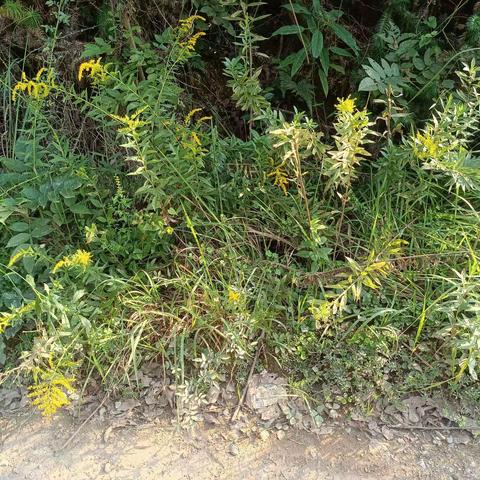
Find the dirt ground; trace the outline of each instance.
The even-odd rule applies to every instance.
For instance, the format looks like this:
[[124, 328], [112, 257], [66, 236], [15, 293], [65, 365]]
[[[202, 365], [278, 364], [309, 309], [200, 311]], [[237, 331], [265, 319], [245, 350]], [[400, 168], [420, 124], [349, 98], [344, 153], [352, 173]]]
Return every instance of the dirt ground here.
[[480, 441], [474, 439], [466, 445], [444, 442], [439, 445], [432, 442], [432, 435], [423, 432], [409, 437], [399, 436], [389, 441], [373, 438], [367, 432], [351, 429], [318, 435], [296, 430], [259, 435], [235, 436], [226, 428], [200, 426], [189, 432], [179, 430], [171, 420], [164, 418], [141, 425], [117, 427], [109, 421], [94, 416], [79, 430], [80, 421], [65, 413], [47, 421], [27, 408], [10, 416], [0, 416], [0, 480], [65, 480], [102, 479], [106, 480], [249, 479], [363, 480], [370, 479], [433, 479], [440, 480], [480, 479]]

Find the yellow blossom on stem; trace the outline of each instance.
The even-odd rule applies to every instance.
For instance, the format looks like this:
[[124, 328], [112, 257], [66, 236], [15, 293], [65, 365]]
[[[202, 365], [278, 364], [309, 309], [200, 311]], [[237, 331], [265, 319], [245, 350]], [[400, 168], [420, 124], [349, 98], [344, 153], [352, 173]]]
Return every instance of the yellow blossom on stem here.
[[338, 104], [337, 102], [336, 107], [337, 111], [344, 113], [353, 113], [355, 109], [355, 100], [350, 97], [350, 96], [345, 99], [338, 99]]
[[288, 194], [287, 189], [289, 182], [286, 171], [285, 170], [283, 164], [278, 166], [273, 170], [273, 171], [268, 174], [268, 177], [273, 177], [274, 179], [274, 185], [279, 187], [284, 193], [286, 195]]
[[239, 303], [241, 297], [240, 293], [230, 288], [228, 292], [228, 302], [234, 304]]
[[191, 122], [191, 120], [195, 114], [203, 110], [201, 109], [203, 108], [194, 108], [187, 114], [184, 120], [184, 124], [187, 125]]
[[124, 133], [131, 134], [135, 132], [140, 127], [147, 124], [147, 122], [142, 121], [138, 118], [141, 113], [147, 108], [145, 107], [138, 110], [131, 115], [120, 116], [116, 115], [111, 115], [111, 117], [123, 124], [125, 126], [119, 129], [119, 132]]
[[50, 69], [44, 82], [41, 78], [46, 70], [43, 66], [37, 73], [33, 79], [28, 79], [24, 71], [22, 73], [20, 81], [16, 83], [12, 91], [12, 99], [15, 103], [19, 92], [27, 93], [27, 95], [35, 99], [41, 99], [47, 97], [52, 89], [56, 86], [53, 81], [53, 71]]
[[59, 270], [66, 268], [75, 267], [75, 266], [83, 268], [84, 270], [91, 264], [92, 258], [91, 253], [84, 250], [79, 249], [73, 254], [69, 256], [64, 257], [56, 263], [52, 270], [52, 273], [55, 273]]
[[90, 60], [86, 62], [81, 63], [78, 73], [78, 81], [81, 81], [84, 77], [88, 77], [95, 82], [98, 83], [105, 81], [107, 78], [108, 73], [107, 70], [107, 66], [101, 64], [101, 57], [96, 60]]

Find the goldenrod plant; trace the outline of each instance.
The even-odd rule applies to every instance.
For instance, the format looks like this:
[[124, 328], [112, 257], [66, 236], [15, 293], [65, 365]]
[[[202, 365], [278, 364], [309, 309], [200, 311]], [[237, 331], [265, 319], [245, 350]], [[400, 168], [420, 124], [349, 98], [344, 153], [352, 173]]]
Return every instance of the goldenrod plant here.
[[[153, 361], [162, 365], [162, 374], [174, 382], [179, 419], [187, 424], [196, 420], [209, 391], [230, 380], [242, 387], [252, 367], [278, 372], [314, 403], [330, 402], [370, 409], [379, 396], [394, 400], [407, 393], [443, 391], [467, 404], [479, 404], [478, 244], [480, 232], [478, 47], [474, 47], [476, 12], [467, 24], [464, 44], [453, 24], [459, 18], [443, 0], [406, 12], [406, 1], [389, 3], [381, 19], [371, 19], [368, 29], [357, 29], [355, 2], [343, 2], [341, 11], [299, 1], [284, 5], [242, 0], [167, 2], [161, 17], [152, 3], [119, 2], [115, 11], [106, 2], [98, 9], [86, 4], [78, 11], [73, 2], [52, 0], [42, 5], [43, 29], [34, 34], [20, 22], [8, 24], [0, 51], [6, 67], [1, 74], [0, 187], [0, 383], [25, 385], [35, 406], [48, 416], [76, 401], [94, 383], [112, 396], [138, 394], [139, 369]], [[11, 39], [21, 30], [36, 45], [23, 49]], [[367, 32], [378, 20], [378, 28], [367, 51]], [[82, 32], [70, 42], [72, 32]]]

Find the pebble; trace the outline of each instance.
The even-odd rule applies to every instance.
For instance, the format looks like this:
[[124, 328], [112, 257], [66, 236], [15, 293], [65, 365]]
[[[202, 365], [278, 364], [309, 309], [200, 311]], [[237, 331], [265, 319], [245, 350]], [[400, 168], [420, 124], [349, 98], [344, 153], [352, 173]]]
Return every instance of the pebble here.
[[266, 430], [262, 430], [259, 435], [261, 440], [263, 441], [267, 441], [270, 436], [270, 433]]
[[229, 452], [232, 456], [236, 456], [240, 453], [239, 450], [238, 446], [234, 444], [230, 444], [229, 448]]
[[111, 463], [106, 463], [104, 466], [104, 472], [108, 474], [109, 473], [111, 472], [113, 467]]
[[282, 440], [284, 439], [286, 435], [284, 431], [283, 430], [279, 430], [276, 435], [277, 435], [278, 440]]

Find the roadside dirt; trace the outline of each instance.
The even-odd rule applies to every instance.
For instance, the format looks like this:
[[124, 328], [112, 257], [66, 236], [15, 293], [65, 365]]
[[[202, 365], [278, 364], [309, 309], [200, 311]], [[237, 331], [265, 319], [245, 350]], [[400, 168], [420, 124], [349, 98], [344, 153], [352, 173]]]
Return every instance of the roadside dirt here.
[[67, 413], [61, 414], [50, 420], [42, 419], [36, 411], [26, 408], [8, 416], [0, 416], [0, 480], [69, 480], [100, 479], [104, 480], [251, 479], [359, 480], [376, 479], [410, 479], [461, 480], [480, 479], [480, 442], [477, 438], [465, 445], [445, 442], [435, 445], [431, 434], [421, 433], [407, 437], [399, 436], [389, 441], [372, 437], [368, 432], [353, 429], [337, 430], [325, 435], [315, 435], [303, 431], [273, 432], [242, 437], [225, 428], [200, 426], [189, 432], [181, 431], [166, 417], [140, 425], [119, 427], [99, 417], [94, 417], [78, 432], [80, 422]]

